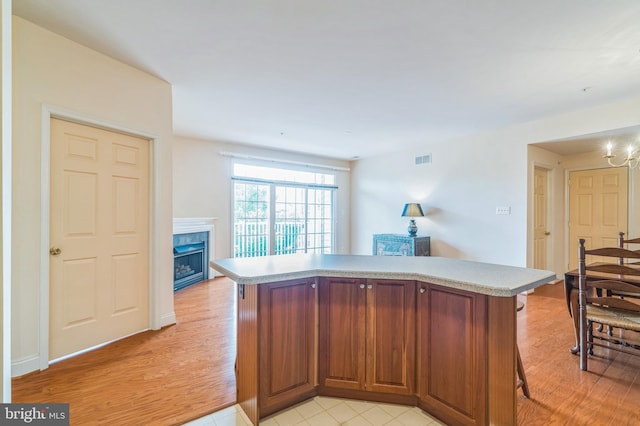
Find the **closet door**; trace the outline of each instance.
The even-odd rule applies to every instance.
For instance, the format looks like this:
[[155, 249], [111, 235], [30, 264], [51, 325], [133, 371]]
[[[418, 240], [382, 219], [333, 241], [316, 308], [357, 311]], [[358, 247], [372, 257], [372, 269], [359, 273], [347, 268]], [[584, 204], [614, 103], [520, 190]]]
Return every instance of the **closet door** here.
[[149, 141], [131, 136], [57, 119], [51, 119], [51, 135], [50, 276], [50, 359], [55, 359], [144, 330], [148, 328], [149, 246]]

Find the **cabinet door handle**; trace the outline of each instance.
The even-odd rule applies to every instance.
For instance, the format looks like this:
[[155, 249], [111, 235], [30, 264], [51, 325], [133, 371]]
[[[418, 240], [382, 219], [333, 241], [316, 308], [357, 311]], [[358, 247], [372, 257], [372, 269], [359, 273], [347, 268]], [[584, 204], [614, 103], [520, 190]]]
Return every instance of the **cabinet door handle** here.
[[372, 289], [374, 287], [372, 286], [374, 285], [371, 284], [367, 285], [368, 290], [369, 289]]
[[313, 290], [314, 289], [316, 288], [316, 283], [311, 283], [310, 286]]
[[360, 289], [364, 289], [365, 288], [365, 284], [360, 284], [359, 287]]
[[424, 294], [426, 291], [426, 289], [424, 288], [420, 288], [419, 290], [420, 294]]

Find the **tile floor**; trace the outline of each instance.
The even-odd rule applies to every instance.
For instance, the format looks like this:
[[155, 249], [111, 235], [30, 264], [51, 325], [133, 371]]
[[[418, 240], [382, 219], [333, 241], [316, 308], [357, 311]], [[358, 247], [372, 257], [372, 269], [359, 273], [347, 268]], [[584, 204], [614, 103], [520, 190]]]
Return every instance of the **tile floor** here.
[[[259, 426], [292, 426], [296, 425], [311, 426], [379, 426], [383, 425], [396, 426], [435, 426], [443, 424], [429, 416], [417, 407], [413, 407], [326, 397], [316, 397], [262, 420]], [[184, 426], [250, 426], [250, 422], [239, 406], [236, 405], [188, 423]]]

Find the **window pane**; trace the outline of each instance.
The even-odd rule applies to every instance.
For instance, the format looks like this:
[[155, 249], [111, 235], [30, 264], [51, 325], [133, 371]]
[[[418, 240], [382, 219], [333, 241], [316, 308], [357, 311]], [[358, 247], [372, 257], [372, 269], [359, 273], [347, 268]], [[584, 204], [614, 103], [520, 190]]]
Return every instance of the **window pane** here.
[[[233, 165], [236, 176], [234, 182], [234, 257], [262, 256], [272, 254], [313, 253], [333, 253], [334, 231], [333, 204], [335, 188], [307, 187], [304, 183], [332, 185], [335, 181], [335, 175], [239, 164]], [[238, 176], [259, 179], [266, 182], [244, 181]], [[294, 186], [283, 182], [295, 182]]]
[[308, 252], [317, 253], [332, 253], [333, 249], [333, 219], [332, 215], [333, 209], [332, 205], [333, 191], [322, 189], [309, 189], [309, 199], [308, 208], [309, 210], [307, 248]]
[[290, 254], [298, 252], [305, 252], [304, 236], [305, 234], [305, 207], [304, 203], [306, 188], [276, 186], [276, 197], [275, 201], [276, 205], [274, 246], [274, 254]]
[[234, 190], [235, 197], [234, 204], [234, 257], [245, 257], [264, 256], [269, 254], [269, 198], [270, 189], [269, 185], [236, 182]]

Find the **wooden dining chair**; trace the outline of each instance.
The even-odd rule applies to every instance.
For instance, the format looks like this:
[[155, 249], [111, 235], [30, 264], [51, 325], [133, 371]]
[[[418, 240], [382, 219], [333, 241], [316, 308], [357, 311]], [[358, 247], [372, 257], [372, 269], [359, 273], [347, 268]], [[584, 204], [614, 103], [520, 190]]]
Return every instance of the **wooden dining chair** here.
[[[640, 345], [629, 336], [640, 333], [640, 305], [620, 296], [623, 293], [640, 296], [640, 266], [632, 266], [640, 257], [640, 252], [618, 247], [599, 248], [586, 250], [584, 239], [580, 239], [578, 253], [578, 272], [579, 342], [580, 366], [581, 370], [587, 370], [588, 354], [593, 354], [593, 348], [597, 346], [634, 355], [640, 355]], [[618, 330], [615, 336], [602, 333], [594, 333], [593, 326], [594, 322]], [[611, 258], [611, 262], [599, 262], [588, 265], [587, 256], [599, 256], [599, 260]]]
[[[618, 240], [618, 248], [625, 248], [636, 252], [640, 252], [640, 238], [624, 239], [624, 232], [620, 232]], [[629, 266], [634, 265], [640, 265], [640, 261], [633, 259], [629, 259], [619, 258], [618, 263], [621, 265], [625, 264]], [[633, 293], [627, 294], [621, 293], [616, 294], [622, 297], [627, 297], [640, 298], [640, 294]]]
[[[640, 249], [640, 238], [636, 238], [626, 239], [624, 237], [624, 232], [619, 232], [618, 243], [618, 248], [625, 248], [630, 250], [637, 251]], [[632, 261], [627, 263], [635, 264], [639, 264], [640, 262], [636, 261]], [[624, 259], [620, 258], [619, 261], [620, 264], [624, 263]]]
[[[625, 232], [619, 232], [618, 241], [618, 247], [636, 251], [640, 248], [640, 238], [624, 239]], [[616, 295], [622, 298], [627, 297], [640, 299], [640, 294], [619, 292], [613, 293], [609, 291], [609, 295]], [[640, 264], [640, 262], [633, 260], [625, 259], [619, 256], [618, 260], [618, 264], [621, 265], [625, 264], [629, 265]], [[608, 326], [607, 331], [607, 335], [612, 336], [613, 335], [614, 327]], [[603, 325], [601, 324], [597, 329], [597, 331], [603, 331]]]

